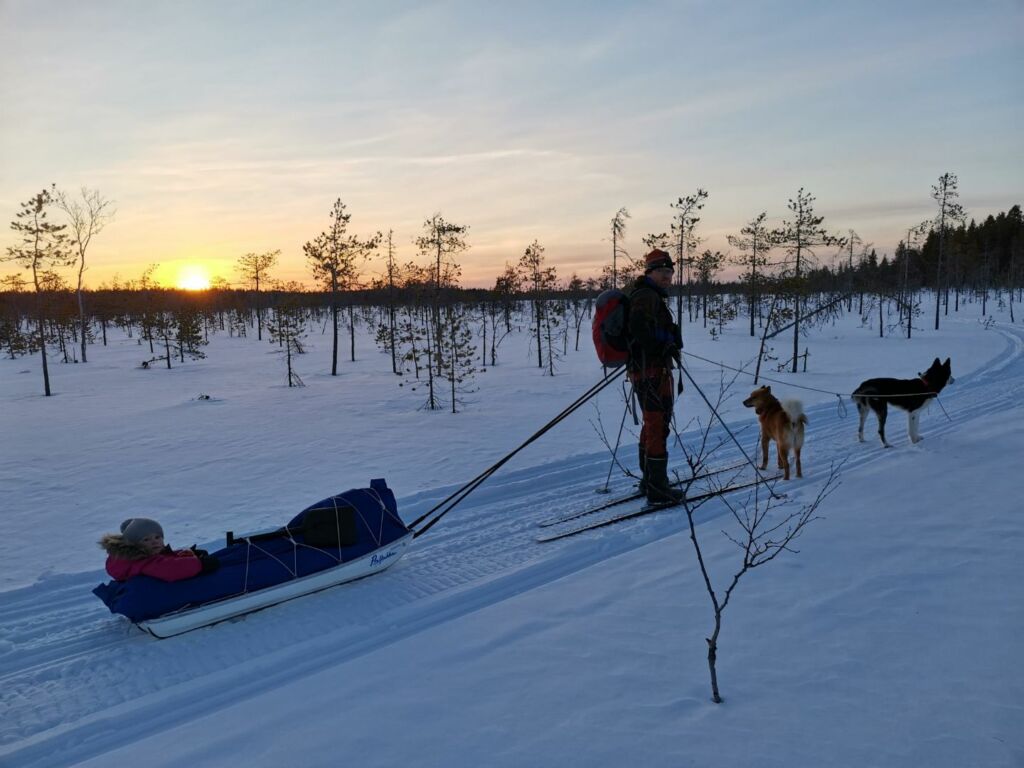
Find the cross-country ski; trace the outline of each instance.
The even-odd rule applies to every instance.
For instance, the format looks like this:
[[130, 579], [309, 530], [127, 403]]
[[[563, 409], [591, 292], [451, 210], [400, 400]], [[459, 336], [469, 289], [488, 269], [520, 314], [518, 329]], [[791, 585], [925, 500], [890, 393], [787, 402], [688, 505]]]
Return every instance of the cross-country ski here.
[[638, 509], [595, 520], [563, 530], [539, 536], [536, 540], [541, 543], [549, 542], [569, 537], [588, 531], [593, 530], [679, 506], [684, 503], [698, 505], [716, 497], [742, 490], [751, 489], [766, 482], [775, 482], [782, 476], [774, 476], [743, 483], [729, 485], [715, 490], [709, 491], [686, 497], [684, 501], [663, 503], [654, 505], [646, 504]]
[[[614, 499], [597, 506], [561, 516], [556, 516], [542, 520], [537, 523], [537, 527], [548, 527], [571, 521], [585, 516], [592, 515], [613, 507], [643, 498], [644, 494], [636, 492], [631, 494]], [[749, 465], [745, 462], [740, 462], [724, 467], [718, 468], [698, 473], [684, 479], [672, 482], [673, 487], [683, 486], [695, 481], [741, 469]]]

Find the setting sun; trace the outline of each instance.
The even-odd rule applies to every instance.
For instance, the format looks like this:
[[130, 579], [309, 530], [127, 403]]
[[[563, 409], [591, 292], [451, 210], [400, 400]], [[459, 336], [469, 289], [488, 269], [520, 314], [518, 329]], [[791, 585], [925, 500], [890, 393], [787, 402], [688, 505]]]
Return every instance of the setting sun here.
[[201, 267], [193, 265], [183, 267], [178, 276], [177, 283], [178, 288], [197, 291], [210, 289], [210, 279], [206, 271]]

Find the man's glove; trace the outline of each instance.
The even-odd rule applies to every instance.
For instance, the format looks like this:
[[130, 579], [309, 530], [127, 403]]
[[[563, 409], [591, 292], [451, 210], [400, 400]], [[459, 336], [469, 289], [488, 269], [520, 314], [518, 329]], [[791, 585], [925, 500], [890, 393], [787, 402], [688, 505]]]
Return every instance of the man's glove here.
[[674, 343], [676, 347], [680, 352], [683, 348], [683, 342], [681, 332], [681, 327], [677, 324], [673, 322], [672, 329]]

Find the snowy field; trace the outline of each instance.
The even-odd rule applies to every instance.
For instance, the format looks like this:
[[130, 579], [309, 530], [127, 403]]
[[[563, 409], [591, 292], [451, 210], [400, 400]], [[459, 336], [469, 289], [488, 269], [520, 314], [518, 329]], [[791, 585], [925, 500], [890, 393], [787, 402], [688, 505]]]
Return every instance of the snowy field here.
[[[89, 591], [106, 577], [96, 539], [130, 515], [157, 517], [174, 546], [220, 547], [224, 534], [275, 527], [318, 499], [385, 476], [409, 522], [524, 441], [601, 376], [586, 334], [552, 377], [542, 375], [527, 336], [508, 337], [460, 413], [419, 411], [423, 393], [403, 386], [367, 336], [329, 377], [330, 337], [315, 335], [296, 366], [307, 387], [288, 389], [281, 359], [268, 342], [214, 336], [207, 360], [142, 370], [147, 351], [122, 335], [90, 350], [88, 365], [50, 364], [54, 397], [43, 398], [38, 359], [0, 360], [0, 766], [145, 765], [462, 766], [1024, 766], [1023, 516], [1019, 508], [1024, 405], [1024, 326], [1001, 315], [986, 329], [970, 304], [933, 333], [927, 307], [913, 338], [887, 337], [853, 316], [811, 333], [809, 372], [794, 375], [765, 368], [777, 396], [802, 398], [810, 419], [804, 462], [806, 478], [782, 486], [796, 506], [815, 497], [833, 462], [845, 461], [839, 485], [796, 548], [743, 578], [725, 614], [717, 664], [724, 704], [711, 703], [705, 643], [713, 618], [681, 510], [670, 510], [543, 545], [538, 521], [600, 502], [610, 458], [592, 426], [599, 418], [613, 439], [623, 413], [623, 389], [616, 385], [518, 456], [423, 537], [402, 561], [384, 574], [161, 642], [112, 615]], [[954, 383], [921, 419], [922, 443], [909, 445], [904, 414], [890, 411], [888, 451], [879, 446], [872, 417], [864, 444], [856, 442], [856, 411], [844, 394], [870, 376], [912, 377], [937, 357], [952, 357]], [[757, 348], [740, 321], [716, 342], [698, 325], [685, 327], [686, 352], [735, 367], [750, 363]], [[697, 513], [706, 556], [719, 583], [738, 569], [740, 553], [720, 532], [731, 524], [723, 504], [707, 504]], [[721, 411], [750, 453], [757, 440], [756, 420], [741, 404], [752, 378], [740, 374]], [[692, 385], [676, 407], [681, 439], [689, 444], [709, 412]], [[688, 368], [703, 390], [717, 397], [722, 370], [692, 357]], [[628, 418], [621, 455], [635, 468], [636, 428]], [[734, 464], [741, 452], [725, 443], [712, 463]], [[630, 493], [633, 482], [616, 469], [611, 492]], [[792, 342], [785, 335], [772, 342], [782, 357]]]

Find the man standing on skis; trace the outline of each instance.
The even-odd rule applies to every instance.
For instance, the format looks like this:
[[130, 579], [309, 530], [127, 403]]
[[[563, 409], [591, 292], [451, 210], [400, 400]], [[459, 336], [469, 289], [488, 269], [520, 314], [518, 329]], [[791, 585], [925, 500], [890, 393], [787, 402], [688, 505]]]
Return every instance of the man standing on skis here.
[[670, 253], [656, 248], [645, 255], [645, 273], [635, 281], [630, 292], [629, 329], [630, 341], [629, 376], [643, 412], [643, 424], [640, 435], [639, 454], [642, 476], [640, 488], [651, 504], [680, 502], [682, 494], [671, 487], [667, 470], [668, 456], [667, 445], [673, 408], [674, 386], [672, 372], [673, 360], [678, 366], [682, 347], [681, 330], [674, 321], [666, 302], [674, 268]]

